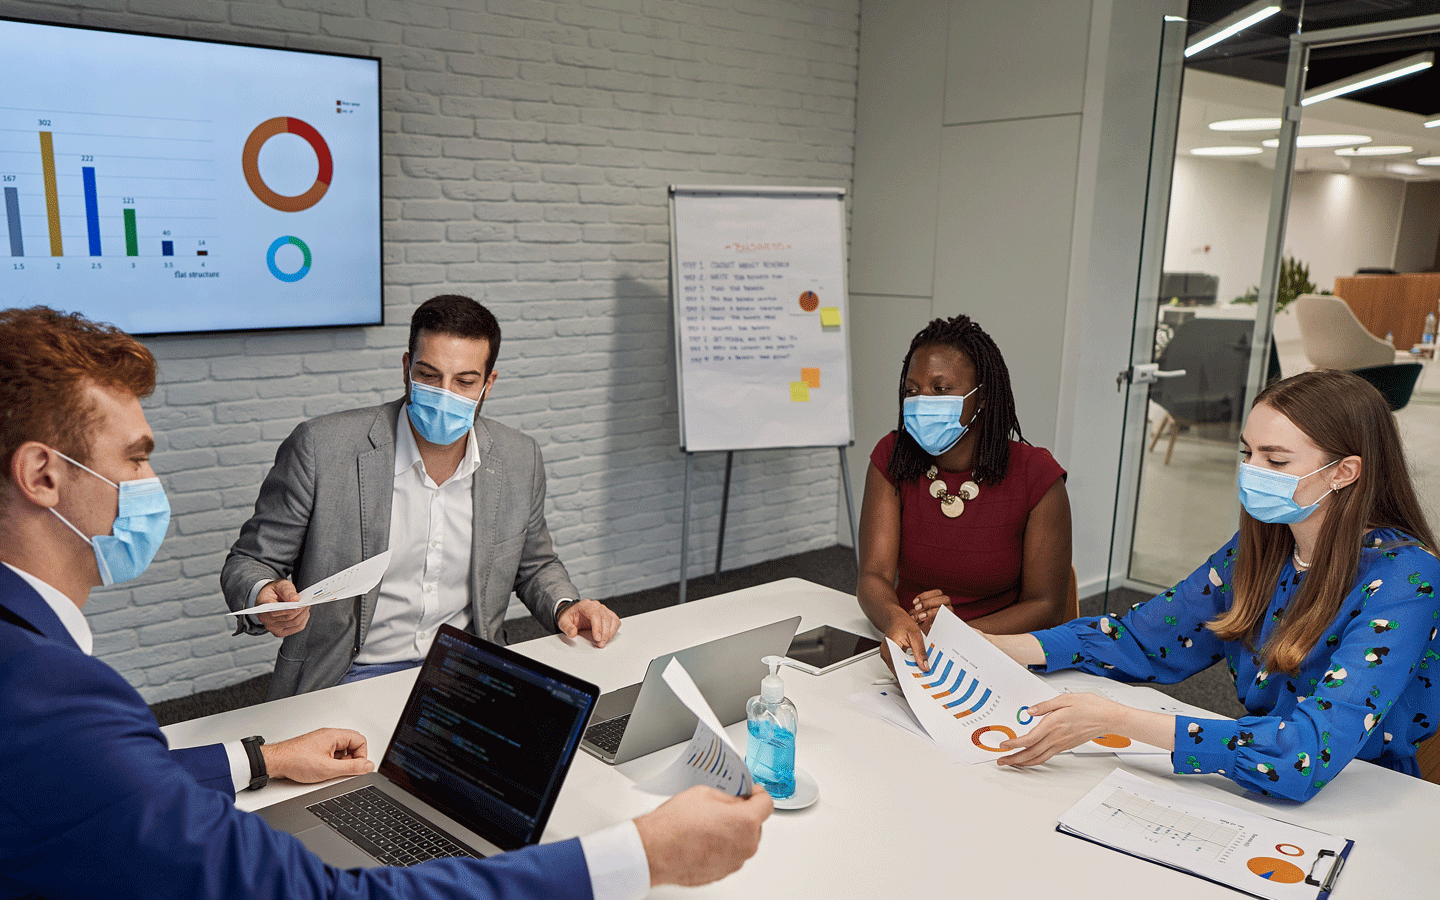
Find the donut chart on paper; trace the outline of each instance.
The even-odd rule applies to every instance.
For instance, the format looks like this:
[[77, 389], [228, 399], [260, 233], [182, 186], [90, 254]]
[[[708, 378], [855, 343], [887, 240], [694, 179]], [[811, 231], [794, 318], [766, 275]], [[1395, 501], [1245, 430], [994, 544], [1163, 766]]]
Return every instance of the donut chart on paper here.
[[980, 749], [995, 753], [1008, 752], [997, 746], [989, 746], [981, 741], [982, 736], [990, 732], [999, 732], [1005, 736], [1003, 740], [1015, 739], [1016, 733], [1006, 725], [988, 725], [977, 729], [972, 733], [971, 738], [973, 744]]
[[1257, 857], [1246, 861], [1247, 868], [1254, 874], [1265, 879], [1276, 883], [1293, 884], [1302, 882], [1305, 877], [1305, 872], [1294, 864], [1284, 860], [1268, 857]]
[[[333, 159], [328, 145], [316, 129], [301, 119], [281, 116], [269, 119], [257, 125], [247, 138], [242, 153], [242, 169], [247, 183], [254, 195], [264, 204], [282, 212], [299, 212], [315, 206], [328, 191], [333, 175]], [[306, 191], [294, 196], [281, 195], [272, 190], [265, 182], [259, 170], [259, 155], [264, 144], [273, 137], [286, 133], [293, 134], [309, 143], [317, 158], [318, 170], [315, 182]]]
[[1286, 856], [1302, 856], [1306, 853], [1302, 848], [1296, 845], [1287, 843], [1280, 843], [1275, 846], [1276, 851]]

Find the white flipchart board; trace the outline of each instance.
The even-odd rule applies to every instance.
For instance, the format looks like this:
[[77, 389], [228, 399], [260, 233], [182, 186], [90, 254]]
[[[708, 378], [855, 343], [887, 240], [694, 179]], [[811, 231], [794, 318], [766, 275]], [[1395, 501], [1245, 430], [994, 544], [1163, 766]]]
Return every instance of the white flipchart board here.
[[850, 379], [843, 188], [671, 187], [672, 289], [675, 322], [681, 447], [688, 452], [794, 447], [848, 446], [853, 439]]

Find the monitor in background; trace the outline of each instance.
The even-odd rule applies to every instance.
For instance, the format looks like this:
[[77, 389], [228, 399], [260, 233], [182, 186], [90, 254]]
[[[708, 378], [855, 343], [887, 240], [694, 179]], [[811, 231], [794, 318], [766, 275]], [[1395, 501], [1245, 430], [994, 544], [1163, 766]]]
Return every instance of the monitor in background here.
[[379, 60], [0, 19], [0, 82], [7, 86], [0, 112], [0, 172], [9, 265], [0, 266], [0, 291], [6, 306], [48, 305], [144, 334], [381, 324], [381, 281]]

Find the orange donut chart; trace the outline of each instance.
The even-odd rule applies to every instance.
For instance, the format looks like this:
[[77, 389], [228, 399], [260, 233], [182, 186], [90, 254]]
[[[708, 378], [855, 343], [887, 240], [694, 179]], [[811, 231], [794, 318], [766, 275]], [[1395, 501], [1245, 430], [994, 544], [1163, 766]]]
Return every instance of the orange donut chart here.
[[1304, 849], [1294, 844], [1284, 843], [1280, 843], [1275, 846], [1276, 851], [1287, 856], [1301, 856], [1305, 854]]
[[1246, 865], [1253, 874], [1265, 879], [1276, 883], [1293, 884], [1299, 883], [1305, 879], [1305, 872], [1297, 866], [1287, 861], [1274, 858], [1259, 857], [1248, 860]]
[[1107, 734], [1092, 739], [1094, 744], [1113, 749], [1118, 749], [1129, 747], [1133, 741], [1123, 735]]
[[1016, 733], [1006, 725], [989, 725], [980, 728], [972, 733], [972, 743], [978, 748], [995, 753], [1003, 753], [1008, 751], [1001, 748], [988, 746], [981, 741], [982, 735], [994, 731], [1002, 733], [1006, 740], [1015, 739]]
[[[268, 206], [283, 212], [299, 212], [310, 208], [320, 201], [327, 191], [333, 175], [333, 159], [327, 144], [318, 131], [303, 120], [291, 117], [275, 117], [260, 123], [247, 138], [242, 153], [242, 169], [248, 185], [257, 198]], [[315, 183], [303, 193], [295, 196], [285, 196], [272, 191], [261, 176], [258, 165], [261, 148], [272, 137], [284, 133], [294, 134], [308, 142], [316, 154], [318, 165], [318, 172]]]
[[813, 312], [819, 307], [819, 297], [815, 292], [807, 290], [800, 295], [799, 300], [799, 304], [802, 310], [806, 312]]

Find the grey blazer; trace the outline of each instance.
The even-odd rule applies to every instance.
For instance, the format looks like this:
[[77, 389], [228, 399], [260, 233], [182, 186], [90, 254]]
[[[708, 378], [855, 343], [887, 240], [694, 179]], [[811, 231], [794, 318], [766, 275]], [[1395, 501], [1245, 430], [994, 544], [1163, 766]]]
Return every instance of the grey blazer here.
[[[230, 609], [244, 608], [257, 581], [289, 578], [299, 591], [389, 547], [397, 419], [403, 399], [378, 406], [327, 415], [301, 423], [278, 448], [274, 465], [261, 486], [253, 516], [245, 523], [221, 570], [221, 587]], [[473, 519], [470, 579], [471, 629], [488, 640], [501, 642], [504, 613], [513, 590], [546, 629], [555, 630], [554, 607], [559, 599], [581, 597], [555, 553], [544, 516], [545, 476], [541, 454], [533, 438], [478, 415], [473, 426], [481, 462], [473, 477]], [[363, 596], [312, 607], [307, 627], [282, 641], [270, 690], [271, 699], [337, 685], [362, 646], [371, 623], [379, 586]], [[266, 633], [256, 622], [241, 619], [250, 634]]]

